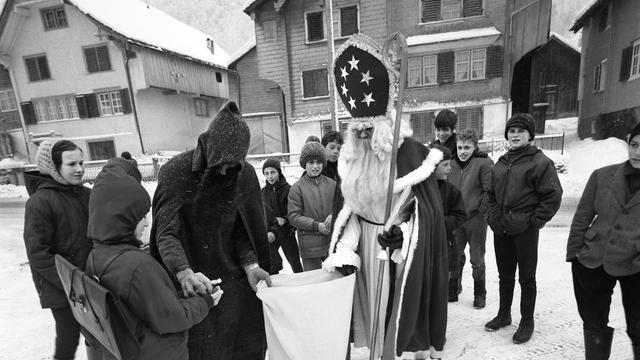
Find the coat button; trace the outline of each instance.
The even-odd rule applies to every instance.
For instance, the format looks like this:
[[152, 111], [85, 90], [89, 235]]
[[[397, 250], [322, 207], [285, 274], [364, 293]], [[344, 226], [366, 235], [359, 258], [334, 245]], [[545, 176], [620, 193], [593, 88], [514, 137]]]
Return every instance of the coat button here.
[[209, 245], [205, 243], [204, 245], [203, 243], [203, 248], [206, 249], [208, 249]]

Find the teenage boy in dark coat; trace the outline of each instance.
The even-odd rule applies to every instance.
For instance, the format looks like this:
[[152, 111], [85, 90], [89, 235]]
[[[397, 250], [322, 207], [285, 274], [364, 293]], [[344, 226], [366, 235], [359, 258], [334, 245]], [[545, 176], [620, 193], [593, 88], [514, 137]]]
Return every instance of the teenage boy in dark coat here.
[[[88, 258], [86, 273], [90, 276], [98, 276], [102, 284], [123, 302], [130, 311], [126, 312], [127, 322], [135, 333], [136, 338], [140, 340], [140, 353], [137, 360], [185, 360], [189, 358], [187, 348], [187, 330], [204, 319], [210, 310], [219, 300], [223, 292], [216, 287], [213, 294], [181, 299], [171, 279], [159, 263], [148, 254], [140, 249], [142, 233], [148, 224], [146, 215], [151, 205], [148, 193], [139, 183], [140, 174], [134, 164], [123, 158], [116, 158], [109, 161], [97, 176], [89, 202], [88, 238], [93, 241], [94, 247]], [[111, 358], [110, 356], [98, 357], [93, 358]]]
[[430, 145], [433, 144], [443, 145], [449, 149], [453, 157], [455, 157], [457, 149], [456, 144], [456, 133], [455, 133], [457, 122], [457, 115], [452, 111], [448, 109], [442, 109], [437, 115], [434, 122], [434, 126], [436, 130], [436, 139], [433, 140]]
[[225, 295], [218, 306], [212, 310], [204, 320], [189, 331], [189, 352], [191, 360], [206, 359], [264, 359], [266, 344], [261, 303], [254, 293], [258, 282], [263, 279], [269, 284], [270, 257], [264, 213], [259, 184], [254, 168], [245, 161], [250, 141], [249, 129], [234, 102], [227, 102], [220, 110], [206, 131], [200, 135], [196, 149], [177, 155], [161, 168], [153, 202], [153, 223], [150, 240], [150, 252], [170, 272], [187, 296], [205, 295], [210, 289], [210, 279], [221, 278]]
[[521, 292], [521, 300], [520, 305], [521, 321], [517, 330], [513, 337], [513, 341], [518, 344], [526, 342], [531, 338], [534, 330], [534, 312], [537, 289], [536, 276], [539, 230], [554, 216], [560, 206], [562, 195], [562, 188], [553, 162], [531, 143], [535, 135], [535, 121], [531, 115], [524, 113], [516, 113], [508, 120], [505, 130], [505, 137], [509, 142], [510, 150], [498, 159], [492, 170], [492, 186], [488, 193], [489, 207], [487, 222], [494, 232], [494, 246], [499, 277], [500, 306], [497, 316], [485, 325], [486, 331], [494, 331], [511, 324], [511, 307], [515, 283], [515, 272], [518, 267]]
[[338, 161], [341, 148], [343, 144], [343, 138], [340, 132], [336, 131], [328, 131], [322, 138], [321, 144], [325, 147], [325, 155], [327, 160], [327, 164], [322, 171], [322, 175], [326, 176], [332, 179], [336, 182], [336, 186], [333, 199], [331, 228], [335, 222], [335, 218], [334, 214], [338, 214], [342, 208], [344, 201], [341, 190], [341, 180], [338, 171]]
[[465, 253], [465, 248], [468, 243], [474, 283], [474, 298], [473, 307], [479, 309], [484, 308], [486, 303], [485, 254], [485, 249], [487, 230], [487, 224], [485, 219], [488, 203], [487, 198], [491, 185], [491, 169], [494, 163], [487, 154], [477, 149], [478, 137], [474, 130], [468, 128], [457, 134], [457, 154], [451, 164], [451, 171], [447, 179], [461, 191], [465, 205], [466, 217], [461, 227], [455, 232], [458, 249], [459, 272], [452, 277], [449, 286], [449, 301], [456, 301], [461, 290], [462, 271], [466, 260]]
[[278, 252], [278, 248], [281, 247], [294, 273], [303, 272], [297, 241], [295, 235], [295, 229], [289, 223], [287, 219], [288, 194], [291, 187], [282, 173], [280, 162], [274, 158], [269, 158], [264, 163], [262, 169], [266, 179], [266, 183], [262, 191], [263, 198], [267, 223], [267, 234], [270, 246], [272, 265], [271, 273], [276, 275], [282, 268], [282, 260]]
[[464, 221], [466, 217], [464, 204], [462, 195], [459, 189], [447, 180], [451, 170], [452, 154], [445, 146], [434, 144], [429, 148], [435, 148], [443, 152], [443, 160], [439, 162], [435, 170], [445, 218], [445, 226], [448, 245], [448, 252], [450, 282], [452, 281], [451, 277], [459, 272], [458, 253], [456, 239], [454, 232]]

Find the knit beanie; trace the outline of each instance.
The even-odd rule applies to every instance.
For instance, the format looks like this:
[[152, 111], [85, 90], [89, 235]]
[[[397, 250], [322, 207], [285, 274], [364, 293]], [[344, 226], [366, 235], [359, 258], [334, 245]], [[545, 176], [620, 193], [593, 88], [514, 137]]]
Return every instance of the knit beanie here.
[[243, 119], [235, 102], [229, 100], [221, 108], [209, 126], [206, 145], [207, 167], [211, 168], [224, 162], [234, 161], [242, 164], [246, 158], [248, 152], [250, 141], [250, 131], [248, 126]]
[[36, 162], [37, 168], [39, 172], [50, 176], [56, 181], [64, 185], [68, 185], [69, 184], [60, 174], [56, 168], [52, 156], [52, 149], [54, 145], [63, 139], [58, 138], [56, 139], [47, 139], [41, 142], [37, 150], [36, 158]]
[[530, 135], [529, 141], [533, 140], [535, 136], [535, 122], [534, 118], [530, 115], [526, 113], [516, 113], [508, 120], [505, 129], [505, 134], [504, 132], [505, 139], [508, 139], [507, 135], [509, 128], [514, 127], [519, 127], [528, 131]]
[[264, 163], [262, 167], [262, 170], [264, 174], [264, 169], [271, 167], [276, 169], [281, 176], [282, 172], [281, 167], [279, 160], [276, 158], [268, 158]]
[[308, 161], [315, 160], [322, 162], [323, 166], [326, 166], [326, 159], [325, 150], [321, 143], [315, 142], [309, 142], [304, 145], [301, 151], [300, 160], [300, 164], [302, 168], [305, 168]]
[[628, 138], [628, 142], [630, 145], [631, 140], [637, 135], [640, 135], [640, 123], [639, 123], [634, 126], [634, 127], [631, 131]]
[[137, 166], [137, 162], [133, 159], [128, 160], [128, 159], [121, 157], [116, 157], [118, 158], [113, 158], [108, 161], [106, 165], [113, 165], [118, 166], [122, 168], [126, 174], [132, 177], [140, 183], [142, 178], [141, 174]]

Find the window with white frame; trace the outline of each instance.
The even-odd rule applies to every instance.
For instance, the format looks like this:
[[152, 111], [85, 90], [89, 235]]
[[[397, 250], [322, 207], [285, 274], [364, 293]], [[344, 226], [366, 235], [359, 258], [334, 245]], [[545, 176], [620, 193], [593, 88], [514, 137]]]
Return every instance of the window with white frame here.
[[120, 90], [113, 90], [115, 91], [97, 92], [98, 101], [100, 109], [101, 116], [110, 115], [118, 115], [123, 114], [123, 107]]
[[340, 16], [340, 37], [346, 37], [355, 34], [359, 32], [359, 25], [358, 6], [354, 5], [340, 8], [339, 12]]
[[312, 12], [306, 13], [305, 17], [306, 27], [306, 42], [312, 42], [321, 41], [325, 39], [324, 28], [324, 14], [322, 10], [317, 12]]
[[308, 98], [325, 97], [329, 95], [328, 78], [328, 74], [327, 69], [315, 69], [313, 70], [303, 71], [302, 74], [303, 98], [308, 99]]
[[89, 157], [91, 161], [98, 160], [103, 160], [110, 159], [116, 157], [115, 145], [113, 140], [100, 140], [96, 141], [87, 141], [87, 147], [89, 151]]
[[442, 0], [442, 20], [449, 20], [461, 18], [462, 0]]
[[425, 56], [409, 58], [408, 71], [409, 86], [414, 86], [433, 85], [437, 84], [437, 55], [427, 55]]
[[594, 71], [594, 82], [593, 91], [594, 93], [604, 91], [606, 88], [607, 64], [607, 59], [603, 59], [599, 64], [595, 66]]
[[67, 95], [63, 96], [59, 96], [33, 100], [36, 117], [38, 122], [42, 122], [58, 120], [74, 119], [78, 119], [79, 115], [76, 100], [74, 95]]
[[57, 6], [59, 7], [47, 8], [41, 10], [41, 14], [42, 20], [45, 30], [52, 30], [60, 28], [67, 27], [68, 25], [64, 8], [64, 6]]
[[458, 82], [463, 81], [483, 79], [485, 78], [486, 59], [486, 49], [475, 49], [473, 50], [459, 51], [455, 53], [455, 81]]
[[629, 79], [633, 79], [638, 78], [640, 77], [640, 39], [633, 44], [632, 51], [632, 58], [631, 62], [630, 75]]
[[0, 90], [0, 111], [2, 112], [13, 111], [17, 110], [17, 105], [14, 94], [12, 89], [3, 89], [5, 90]]

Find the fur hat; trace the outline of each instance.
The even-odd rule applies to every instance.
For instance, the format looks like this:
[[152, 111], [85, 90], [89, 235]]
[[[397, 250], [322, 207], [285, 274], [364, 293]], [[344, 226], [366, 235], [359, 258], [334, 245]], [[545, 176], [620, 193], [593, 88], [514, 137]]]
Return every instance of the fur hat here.
[[505, 134], [504, 132], [505, 139], [508, 139], [507, 135], [509, 128], [514, 127], [519, 127], [528, 131], [530, 135], [529, 141], [533, 140], [535, 136], [536, 131], [535, 126], [535, 122], [534, 118], [530, 115], [526, 113], [516, 113], [508, 120], [505, 129]]
[[207, 167], [211, 168], [224, 162], [233, 161], [238, 162], [242, 164], [246, 158], [248, 152], [250, 141], [250, 131], [248, 126], [242, 117], [236, 103], [232, 101], [228, 101], [221, 108], [216, 116], [211, 123], [208, 129], [208, 135], [206, 143], [206, 147]]
[[640, 135], [640, 123], [637, 123], [632, 129], [629, 135], [628, 140], [629, 145], [631, 141], [636, 135]]
[[37, 168], [39, 172], [50, 176], [56, 181], [61, 184], [68, 185], [69, 183], [61, 176], [56, 167], [52, 157], [52, 149], [56, 143], [57, 143], [64, 139], [57, 138], [55, 139], [52, 138], [42, 141], [38, 147], [36, 157], [36, 162]]
[[125, 158], [121, 157], [117, 157], [109, 160], [106, 165], [113, 165], [118, 166], [123, 169], [125, 173], [133, 178], [140, 183], [142, 178], [141, 174], [138, 168], [137, 163], [133, 158], [129, 160]]
[[300, 160], [300, 164], [302, 168], [305, 168], [308, 161], [315, 160], [322, 162], [323, 166], [326, 166], [326, 159], [325, 150], [321, 143], [314, 142], [309, 142], [304, 145], [301, 151]]
[[282, 174], [281, 166], [279, 160], [276, 158], [268, 158], [264, 163], [262, 167], [263, 174], [265, 169], [270, 167], [274, 168], [279, 172], [277, 173]]

